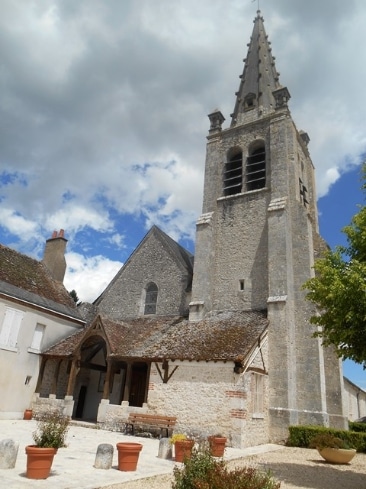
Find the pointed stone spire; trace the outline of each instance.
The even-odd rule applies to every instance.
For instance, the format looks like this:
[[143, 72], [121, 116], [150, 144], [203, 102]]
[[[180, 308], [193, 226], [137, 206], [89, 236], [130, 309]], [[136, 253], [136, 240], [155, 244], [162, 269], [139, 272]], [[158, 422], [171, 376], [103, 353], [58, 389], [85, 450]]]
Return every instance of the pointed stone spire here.
[[273, 111], [280, 106], [274, 96], [273, 92], [282, 88], [279, 82], [279, 74], [276, 69], [274, 59], [271, 52], [270, 43], [266, 34], [263, 22], [263, 17], [258, 9], [254, 24], [253, 31], [248, 48], [247, 58], [244, 61], [244, 68], [238, 92], [236, 93], [237, 99], [232, 117], [231, 126], [254, 120]]

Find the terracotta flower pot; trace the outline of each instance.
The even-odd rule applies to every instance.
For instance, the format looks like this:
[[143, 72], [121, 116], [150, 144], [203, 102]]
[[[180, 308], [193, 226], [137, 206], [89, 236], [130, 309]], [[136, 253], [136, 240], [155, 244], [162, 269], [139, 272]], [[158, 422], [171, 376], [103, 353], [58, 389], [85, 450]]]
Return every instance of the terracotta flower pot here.
[[223, 457], [227, 439], [226, 437], [209, 436], [208, 439], [210, 450], [211, 455], [215, 457]]
[[324, 458], [327, 462], [337, 464], [347, 464], [352, 460], [356, 453], [356, 449], [348, 449], [328, 448], [324, 448], [322, 449], [318, 449], [319, 454]]
[[140, 452], [142, 449], [142, 444], [126, 442], [116, 443], [118, 454], [118, 470], [125, 471], [134, 471], [136, 470]]
[[185, 458], [186, 459], [187, 459], [191, 458], [191, 455], [194, 444], [194, 440], [180, 440], [182, 441], [177, 441], [174, 443], [175, 453], [175, 461], [178, 462], [183, 462]]
[[23, 419], [26, 420], [31, 420], [32, 418], [32, 410], [30, 409], [26, 409], [24, 412]]
[[41, 448], [34, 445], [29, 445], [31, 446], [26, 446], [25, 451], [27, 455], [27, 464], [26, 477], [32, 479], [45, 479], [49, 476], [54, 456], [57, 452], [57, 449], [53, 448]]

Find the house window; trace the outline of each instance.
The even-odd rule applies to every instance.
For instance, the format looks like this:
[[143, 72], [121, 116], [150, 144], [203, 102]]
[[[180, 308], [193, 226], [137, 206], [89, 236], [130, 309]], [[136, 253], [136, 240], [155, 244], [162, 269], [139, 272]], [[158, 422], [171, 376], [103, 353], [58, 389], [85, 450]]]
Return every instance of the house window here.
[[233, 195], [242, 192], [242, 161], [243, 163], [242, 154], [241, 150], [237, 151], [230, 157], [225, 165], [224, 175], [223, 190], [225, 196]]
[[44, 335], [45, 330], [45, 326], [37, 323], [34, 333], [30, 349], [34, 351], [40, 351], [42, 342]]
[[24, 313], [15, 309], [9, 308], [7, 307], [5, 310], [5, 314], [0, 333], [0, 347], [8, 349], [16, 349], [18, 335], [21, 323]]
[[263, 418], [264, 414], [264, 376], [256, 373], [252, 373], [252, 409], [253, 417], [258, 418]]
[[246, 172], [246, 184], [247, 191], [255, 190], [260, 189], [265, 187], [266, 174], [265, 161], [265, 151], [264, 144], [251, 152], [247, 159]]
[[146, 291], [145, 305], [144, 314], [147, 315], [152, 314], [156, 314], [156, 309], [158, 293], [158, 288], [156, 284], [152, 282], [147, 286]]

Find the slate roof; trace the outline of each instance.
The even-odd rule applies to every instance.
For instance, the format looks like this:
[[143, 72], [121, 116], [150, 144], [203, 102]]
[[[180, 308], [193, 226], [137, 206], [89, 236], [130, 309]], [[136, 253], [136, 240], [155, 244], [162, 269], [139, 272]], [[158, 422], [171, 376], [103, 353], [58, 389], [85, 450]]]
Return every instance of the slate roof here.
[[73, 300], [63, 285], [63, 284], [53, 279], [48, 269], [43, 263], [0, 244], [0, 294], [23, 301], [27, 302], [39, 307], [48, 309], [76, 319], [81, 320], [81, 317]]
[[111, 357], [118, 359], [143, 359], [153, 361], [168, 359], [219, 361], [233, 360], [239, 356], [248, 354], [266, 329], [269, 324], [265, 313], [256, 311], [243, 311], [241, 312], [228, 312], [218, 313], [207, 319], [197, 322], [191, 322], [181, 317], [164, 317], [154, 316], [135, 319], [127, 322], [118, 322], [99, 316], [87, 329], [64, 340], [47, 350], [43, 355], [67, 357], [72, 355], [74, 351], [95, 326], [97, 321], [101, 321], [111, 349]]

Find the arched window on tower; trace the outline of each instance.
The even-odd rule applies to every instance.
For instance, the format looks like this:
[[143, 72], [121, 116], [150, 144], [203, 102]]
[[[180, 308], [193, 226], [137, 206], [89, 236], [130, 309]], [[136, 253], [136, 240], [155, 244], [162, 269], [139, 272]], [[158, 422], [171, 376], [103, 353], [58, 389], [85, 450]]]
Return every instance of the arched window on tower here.
[[242, 192], [242, 162], [243, 164], [242, 152], [241, 150], [237, 150], [231, 153], [225, 166], [224, 174], [223, 191], [225, 196], [233, 195]]
[[260, 189], [265, 187], [266, 181], [266, 161], [265, 148], [263, 144], [259, 147], [257, 147], [251, 151], [247, 159], [246, 172], [246, 190], [248, 191]]
[[144, 315], [155, 314], [156, 314], [156, 310], [158, 293], [158, 288], [156, 284], [152, 282], [147, 285], [146, 289], [145, 306], [144, 311]]

